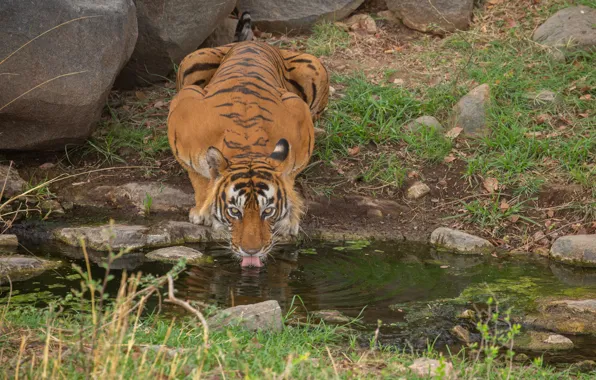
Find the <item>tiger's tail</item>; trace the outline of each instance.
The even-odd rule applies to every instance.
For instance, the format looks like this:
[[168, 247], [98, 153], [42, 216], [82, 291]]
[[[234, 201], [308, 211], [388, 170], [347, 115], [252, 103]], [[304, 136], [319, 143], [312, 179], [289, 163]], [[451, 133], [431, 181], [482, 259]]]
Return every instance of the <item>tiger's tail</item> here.
[[245, 11], [243, 12], [238, 21], [234, 37], [234, 42], [248, 41], [252, 41], [254, 36], [252, 29], [252, 22], [251, 18], [250, 13]]

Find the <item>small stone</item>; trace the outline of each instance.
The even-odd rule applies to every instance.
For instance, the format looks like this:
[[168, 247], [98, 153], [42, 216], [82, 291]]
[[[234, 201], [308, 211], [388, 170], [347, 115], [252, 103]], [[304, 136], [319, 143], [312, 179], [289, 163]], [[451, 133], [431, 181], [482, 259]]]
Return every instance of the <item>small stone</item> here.
[[529, 93], [524, 96], [530, 103], [533, 108], [539, 108], [547, 106], [558, 106], [563, 104], [563, 100], [560, 95], [552, 91], [548, 90], [543, 90], [536, 93]]
[[492, 244], [485, 239], [460, 231], [444, 227], [440, 227], [431, 232], [430, 243], [446, 249], [452, 250], [463, 253], [488, 253], [494, 248]]
[[415, 200], [420, 198], [424, 196], [430, 192], [430, 188], [425, 183], [421, 182], [415, 182], [407, 191], [406, 198], [408, 199]]
[[177, 262], [182, 259], [185, 259], [188, 264], [196, 264], [201, 263], [204, 256], [201, 252], [191, 248], [183, 246], [176, 246], [159, 249], [149, 252], [146, 256], [148, 259], [160, 261], [171, 262]]
[[410, 122], [404, 125], [404, 129], [408, 131], [414, 132], [418, 131], [424, 127], [432, 129], [438, 132], [442, 132], [444, 129], [440, 122], [436, 118], [432, 116], [421, 116]]
[[550, 252], [550, 257], [555, 260], [571, 264], [582, 266], [596, 266], [596, 234], [589, 235], [576, 235], [564, 236], [557, 239], [552, 246]]
[[374, 208], [369, 208], [367, 211], [367, 216], [373, 218], [383, 218], [383, 213], [380, 209]]
[[237, 325], [253, 331], [259, 330], [279, 332], [283, 327], [281, 309], [277, 301], [273, 300], [250, 305], [237, 306], [222, 310], [208, 320], [208, 326], [215, 329], [225, 327], [223, 326]]
[[592, 360], [584, 360], [579, 362], [578, 362], [571, 365], [570, 368], [569, 372], [571, 373], [578, 372], [587, 373], [596, 370], [596, 362]]
[[475, 319], [476, 315], [476, 312], [472, 310], [468, 309], [467, 309], [457, 316], [457, 318], [462, 319]]
[[375, 20], [371, 16], [367, 14], [357, 14], [352, 16], [343, 22], [349, 27], [350, 31], [363, 32], [370, 34], [374, 34], [377, 33], [377, 28]]
[[51, 162], [47, 162], [43, 164], [38, 167], [42, 170], [48, 170], [56, 166], [55, 165], [55, 164]]
[[326, 130], [322, 128], [318, 127], [316, 127], [315, 126], [314, 131], [315, 138], [322, 138], [326, 136], [327, 134]]
[[63, 208], [60, 203], [56, 200], [52, 199], [48, 199], [41, 202], [40, 201], [40, 206], [43, 212], [46, 213], [63, 215], [65, 213]]
[[452, 363], [445, 361], [442, 364], [439, 360], [426, 358], [417, 358], [408, 368], [416, 375], [426, 379], [438, 376], [440, 372], [443, 376], [442, 379], [455, 379], [456, 377]]
[[16, 235], [10, 234], [1, 234], [0, 237], [0, 247], [18, 247], [18, 239]]
[[3, 198], [10, 198], [23, 192], [23, 191], [27, 184], [27, 182], [20, 177], [17, 171], [14, 166], [10, 167], [5, 165], [0, 165], [0, 192], [4, 186], [4, 192], [0, 196]]
[[62, 207], [65, 211], [69, 211], [73, 209], [74, 207], [74, 203], [70, 201], [65, 201], [63, 202], [62, 203]]
[[400, 78], [395, 78], [392, 83], [398, 86], [403, 86], [405, 83], [404, 79]]
[[470, 333], [468, 330], [461, 326], [457, 325], [451, 330], [458, 340], [459, 340], [463, 343], [467, 344], [471, 343]]
[[521, 353], [514, 356], [513, 361], [520, 363], [526, 362], [529, 361], [529, 357], [525, 354]]
[[514, 340], [514, 348], [518, 349], [534, 351], [555, 351], [572, 349], [574, 346], [573, 342], [568, 338], [561, 335], [546, 332], [530, 331], [522, 334]]
[[337, 324], [341, 324], [350, 323], [352, 320], [348, 317], [342, 313], [336, 310], [321, 310], [311, 313], [312, 317], [316, 318], [328, 323]]
[[334, 87], [330, 86], [329, 87], [329, 96], [333, 96], [336, 92], [336, 89]]
[[453, 109], [454, 113], [452, 120], [452, 127], [463, 127], [463, 133], [469, 137], [482, 137], [488, 135], [489, 131], [486, 123], [487, 109], [490, 98], [490, 89], [488, 84], [482, 84], [471, 91], [466, 95], [460, 99]]

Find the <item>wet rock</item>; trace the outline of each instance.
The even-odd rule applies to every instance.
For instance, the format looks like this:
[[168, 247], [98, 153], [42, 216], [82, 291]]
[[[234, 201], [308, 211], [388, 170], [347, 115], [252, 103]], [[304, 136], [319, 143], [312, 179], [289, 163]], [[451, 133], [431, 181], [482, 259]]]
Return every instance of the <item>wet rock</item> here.
[[531, 106], [535, 108], [542, 108], [550, 106], [559, 106], [563, 104], [563, 100], [561, 96], [553, 91], [547, 90], [542, 90], [542, 91], [531, 93], [526, 94], [525, 97], [529, 101]]
[[549, 266], [553, 274], [557, 279], [565, 284], [577, 287], [596, 287], [596, 268], [584, 268], [560, 263], [552, 262]]
[[6, 283], [8, 282], [7, 277], [10, 277], [10, 281], [22, 281], [38, 275], [49, 269], [55, 269], [62, 264], [58, 261], [52, 261], [40, 259], [33, 257], [14, 255], [8, 256], [0, 256], [0, 284]]
[[316, 22], [324, 20], [331, 21], [341, 20], [346, 17], [359, 7], [365, 0], [288, 0], [283, 2], [268, 0], [240, 0], [238, 3], [238, 9], [250, 12], [253, 21], [258, 28], [264, 31], [285, 33], [288, 32], [296, 32], [310, 29]]
[[592, 360], [585, 360], [578, 362], [571, 365], [568, 372], [573, 373], [577, 372], [586, 373], [591, 372], [596, 370], [596, 362]]
[[596, 19], [596, 9], [585, 6], [577, 6], [563, 9], [559, 11], [552, 16], [534, 32], [533, 40], [543, 45], [549, 46], [564, 52], [571, 52], [580, 50], [589, 51], [596, 48], [596, 28], [593, 26]]
[[322, 321], [333, 324], [342, 324], [349, 323], [353, 320], [342, 313], [336, 310], [320, 310], [312, 313], [311, 312], [311, 316]]
[[453, 367], [452, 363], [445, 361], [442, 364], [439, 360], [426, 358], [418, 358], [408, 367], [414, 374], [423, 378], [434, 378], [440, 374], [441, 374], [443, 379], [454, 379], [457, 377]]
[[451, 330], [454, 335], [455, 335], [457, 339], [463, 343], [468, 344], [472, 342], [470, 333], [468, 330], [461, 326], [457, 325]]
[[183, 246], [175, 246], [160, 249], [150, 252], [146, 256], [147, 258], [153, 260], [169, 262], [173, 262], [175, 263], [184, 258], [188, 264], [193, 264], [201, 262], [204, 255], [201, 252], [191, 248]]
[[194, 225], [186, 222], [168, 221], [152, 227], [137, 225], [130, 226], [117, 224], [112, 226], [108, 225], [89, 227], [76, 227], [62, 228], [54, 231], [54, 238], [64, 243], [79, 248], [81, 238], [85, 240], [88, 248], [99, 251], [107, 251], [109, 246], [114, 250], [126, 249], [131, 250], [196, 242], [208, 240], [220, 240], [223, 236], [219, 233], [214, 233], [207, 227]]
[[464, 253], [483, 253], [491, 251], [494, 247], [490, 242], [485, 239], [460, 231], [444, 227], [440, 227], [431, 232], [430, 243], [446, 249]]
[[489, 131], [486, 121], [488, 103], [490, 100], [490, 89], [488, 84], [482, 84], [471, 91], [466, 95], [460, 99], [454, 107], [452, 121], [453, 126], [463, 128], [463, 133], [469, 137], [482, 137], [488, 135]]
[[552, 301], [544, 300], [538, 302], [538, 314], [525, 317], [525, 323], [536, 328], [554, 331], [558, 333], [575, 335], [592, 334], [596, 334], [596, 299], [586, 299], [584, 300], [558, 300]]
[[550, 257], [554, 260], [570, 264], [585, 266], [596, 266], [596, 234], [590, 235], [580, 235], [564, 236], [557, 239], [552, 246], [550, 252]]
[[131, 58], [117, 78], [116, 85], [122, 88], [131, 88], [136, 85], [144, 85], [160, 81], [174, 70], [174, 64], [179, 64], [184, 57], [195, 50], [231, 12], [236, 4], [236, 0], [137, 0], [138, 32], [138, 39]]
[[414, 0], [386, 0], [388, 8], [396, 14], [402, 20], [404, 24], [410, 28], [424, 32], [430, 32], [443, 35], [447, 32], [452, 32], [458, 30], [464, 30], [468, 28], [472, 15], [474, 0], [434, 0], [430, 2]]
[[[0, 165], [0, 193], [2, 190], [3, 185], [4, 187], [4, 192], [0, 194], [0, 198], [10, 198], [14, 196], [22, 193], [26, 186], [27, 182], [21, 178], [18, 172], [14, 167], [10, 167], [7, 165]], [[0, 136], [2, 136], [1, 132]]]
[[273, 300], [250, 305], [237, 306], [222, 310], [208, 320], [209, 327], [217, 329], [225, 326], [236, 325], [241, 326], [249, 330], [254, 330], [273, 331], [278, 332], [282, 330], [283, 326], [282, 322], [281, 309], [277, 301]]
[[[25, 150], [64, 149], [65, 144], [85, 141], [99, 120], [107, 98], [116, 77], [131, 55], [137, 39], [137, 21], [134, 0], [107, 0], [85, 1], [57, 0], [3, 0], [0, 4], [2, 19], [0, 26], [0, 57], [7, 58], [2, 64], [2, 72], [15, 75], [0, 75], [0, 105], [4, 105], [38, 85], [47, 82], [4, 108], [0, 117], [0, 150]], [[29, 45], [23, 45], [59, 24], [63, 24]], [[12, 52], [17, 53], [9, 57]]]
[[537, 351], [556, 351], [573, 349], [574, 345], [573, 342], [568, 338], [562, 335], [546, 332], [528, 331], [530, 332], [523, 333], [514, 339], [514, 349], [520, 350]]
[[201, 45], [200, 48], [206, 48], [222, 46], [234, 42], [235, 30], [238, 23], [237, 19], [230, 18], [228, 17], [223, 20], [213, 31]]
[[424, 127], [432, 129], [438, 132], [442, 132], [444, 128], [441, 124], [435, 117], [431, 116], [421, 116], [412, 121], [411, 121], [404, 126], [404, 129], [408, 131], [414, 132], [418, 131]]
[[10, 248], [18, 247], [18, 239], [16, 235], [10, 234], [0, 234], [0, 247], [12, 247]]
[[351, 31], [360, 32], [369, 34], [373, 34], [377, 33], [377, 28], [375, 20], [371, 16], [367, 14], [356, 14], [343, 21], [344, 25], [345, 23]]
[[156, 182], [144, 183], [132, 182], [123, 185], [115, 186], [100, 186], [93, 190], [91, 196], [95, 199], [107, 200], [112, 205], [117, 207], [132, 206], [143, 213], [147, 212], [170, 212], [182, 210], [186, 211], [190, 208], [194, 206], [194, 194], [186, 192], [180, 189], [166, 184]]
[[406, 198], [411, 200], [415, 200], [423, 197], [429, 193], [430, 192], [430, 188], [425, 183], [421, 182], [416, 182], [407, 190], [406, 194]]
[[53, 199], [48, 199], [50, 200], [45, 200], [41, 202], [40, 201], [40, 206], [43, 212], [47, 214], [62, 215], [66, 214], [61, 204], [57, 200]]

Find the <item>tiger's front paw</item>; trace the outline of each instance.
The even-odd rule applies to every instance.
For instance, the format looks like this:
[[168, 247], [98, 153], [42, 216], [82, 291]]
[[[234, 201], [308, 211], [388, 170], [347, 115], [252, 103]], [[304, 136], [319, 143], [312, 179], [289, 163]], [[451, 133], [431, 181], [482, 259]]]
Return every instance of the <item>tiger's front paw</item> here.
[[212, 221], [211, 216], [208, 212], [203, 212], [196, 207], [192, 207], [189, 213], [189, 219], [191, 223], [199, 225], [210, 226], [212, 225]]

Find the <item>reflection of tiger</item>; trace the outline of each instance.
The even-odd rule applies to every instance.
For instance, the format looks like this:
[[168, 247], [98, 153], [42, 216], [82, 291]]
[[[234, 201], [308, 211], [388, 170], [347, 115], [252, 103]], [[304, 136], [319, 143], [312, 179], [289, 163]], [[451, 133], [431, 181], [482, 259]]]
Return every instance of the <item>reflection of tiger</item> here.
[[195, 191], [196, 206], [190, 212], [190, 220], [195, 223], [227, 228], [230, 233], [231, 247], [234, 253], [242, 258], [242, 266], [260, 266], [278, 236], [298, 234], [300, 218], [303, 212], [303, 202], [293, 187], [295, 178], [305, 167], [311, 156], [314, 144], [313, 120], [319, 116], [327, 104], [329, 87], [327, 71], [314, 56], [277, 49], [264, 43], [242, 42], [217, 48], [199, 50], [187, 56], [180, 65], [177, 78], [177, 87], [180, 92], [171, 103], [168, 121], [169, 141], [176, 158], [188, 172]]

